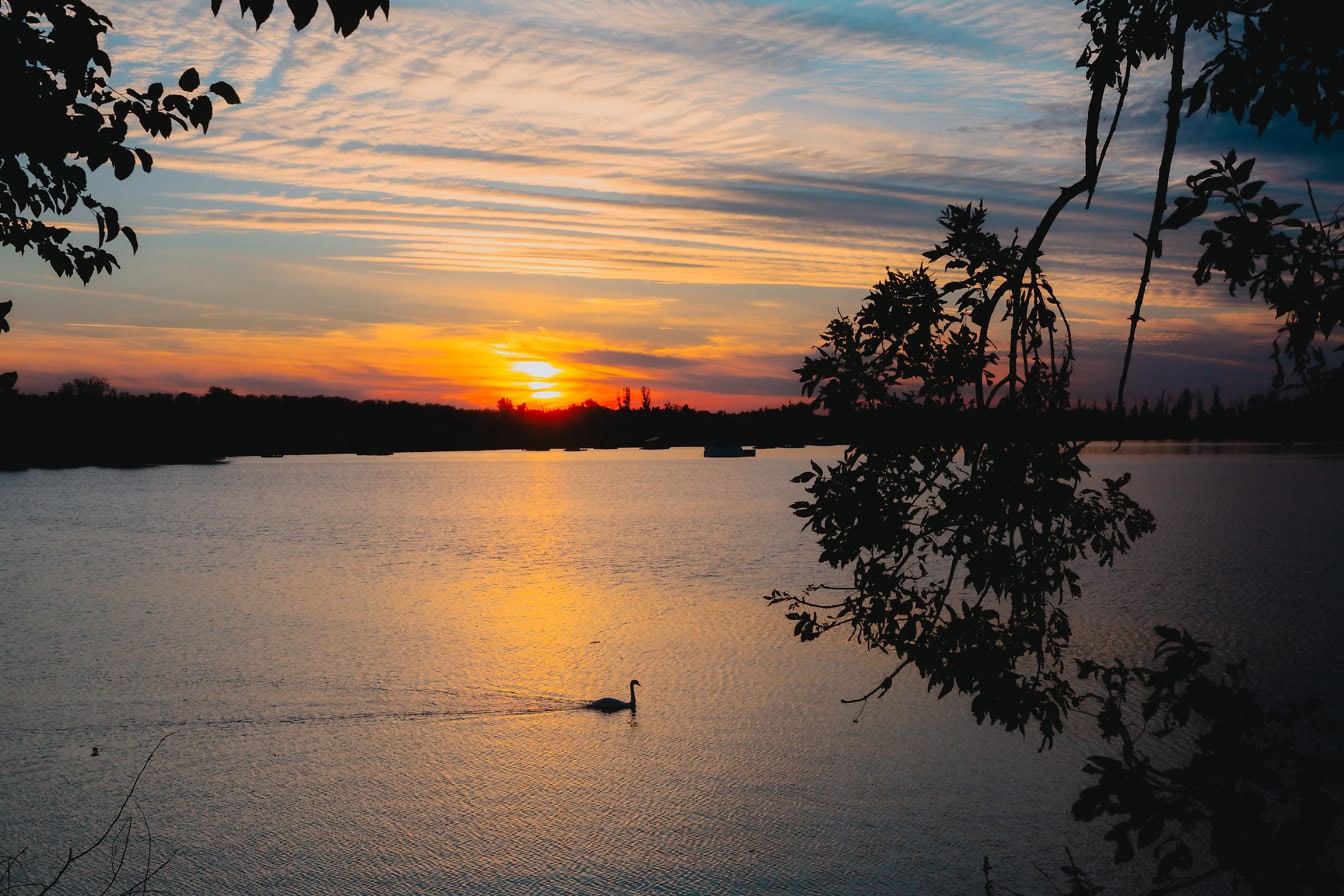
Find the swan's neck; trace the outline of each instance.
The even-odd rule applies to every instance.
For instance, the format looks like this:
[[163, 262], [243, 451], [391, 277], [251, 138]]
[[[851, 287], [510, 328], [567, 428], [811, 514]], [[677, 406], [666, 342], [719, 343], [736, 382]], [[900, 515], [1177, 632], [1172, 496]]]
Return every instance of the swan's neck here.
[[632, 709], [635, 705], [636, 701], [635, 690], [635, 686], [633, 681], [630, 686], [630, 700], [629, 702]]

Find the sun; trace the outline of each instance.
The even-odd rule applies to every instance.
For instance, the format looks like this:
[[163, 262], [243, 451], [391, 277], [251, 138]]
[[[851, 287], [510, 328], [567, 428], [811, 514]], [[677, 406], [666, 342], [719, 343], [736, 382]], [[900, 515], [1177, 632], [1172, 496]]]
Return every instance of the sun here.
[[562, 371], [549, 363], [541, 361], [520, 361], [512, 364], [511, 368], [516, 372], [521, 373], [534, 380], [552, 380]]
[[512, 370], [528, 378], [525, 386], [530, 392], [530, 398], [534, 400], [547, 400], [561, 397], [563, 393], [557, 387], [555, 379], [563, 370], [543, 361], [517, 361], [510, 366]]

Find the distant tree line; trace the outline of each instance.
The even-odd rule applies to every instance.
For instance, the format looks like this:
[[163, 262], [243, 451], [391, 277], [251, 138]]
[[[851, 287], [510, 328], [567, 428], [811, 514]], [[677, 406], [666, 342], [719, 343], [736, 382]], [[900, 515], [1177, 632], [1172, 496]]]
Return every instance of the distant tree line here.
[[1279, 390], [1224, 404], [1216, 387], [1207, 400], [1202, 393], [1186, 388], [1173, 396], [1163, 393], [1154, 401], [1146, 397], [1117, 414], [1109, 399], [1101, 405], [1078, 406], [1069, 415], [1075, 426], [1069, 435], [1095, 441], [1144, 440], [1252, 441], [1285, 444], [1344, 441], [1344, 382], [1323, 383], [1318, 389], [1297, 394]]
[[[0, 393], [7, 433], [0, 441], [0, 469], [210, 463], [234, 456], [522, 449], [553, 449], [694, 446], [723, 443], [770, 447], [806, 444], [847, 444], [876, 437], [891, 442], [930, 442], [975, 428], [988, 431], [1020, 425], [1020, 419], [994, 410], [939, 413], [920, 408], [824, 415], [805, 402], [736, 413], [703, 411], [669, 402], [657, 408], [647, 400], [635, 409], [618, 400], [616, 409], [590, 400], [561, 409], [541, 410], [501, 400], [495, 410], [463, 409], [447, 405], [320, 396], [311, 397], [242, 395], [216, 386], [201, 394], [134, 394], [117, 391], [106, 379], [91, 377], [71, 380], [49, 394]], [[1224, 404], [1215, 391], [1209, 400], [1187, 389], [1172, 398], [1144, 399], [1122, 417], [1109, 404], [1078, 406], [1038, 420], [1035, 435], [1099, 441], [1138, 440], [1254, 441], [1279, 443], [1344, 442], [1344, 395], [1319, 393], [1294, 399], [1262, 396]]]
[[662, 447], [726, 442], [762, 445], [790, 444], [825, 439], [825, 422], [802, 403], [744, 413], [697, 411], [683, 405], [623, 412], [591, 401], [557, 410], [530, 409], [502, 401], [497, 410], [462, 409], [447, 405], [320, 396], [313, 397], [241, 395], [215, 386], [203, 394], [133, 394], [116, 391], [105, 379], [76, 379], [45, 395], [8, 392], [0, 396], [9, 433], [0, 442], [0, 468], [111, 466], [214, 462], [232, 456], [279, 454], [380, 453], [455, 450]]

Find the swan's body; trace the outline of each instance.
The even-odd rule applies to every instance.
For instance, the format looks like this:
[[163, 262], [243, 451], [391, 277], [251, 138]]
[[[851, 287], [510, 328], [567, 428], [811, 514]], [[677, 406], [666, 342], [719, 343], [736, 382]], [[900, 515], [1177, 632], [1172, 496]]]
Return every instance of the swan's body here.
[[631, 679], [630, 684], [630, 698], [628, 702], [611, 697], [605, 697], [589, 702], [585, 707], [606, 713], [610, 713], [628, 709], [633, 713], [636, 709], [635, 687], [639, 685], [639, 681]]

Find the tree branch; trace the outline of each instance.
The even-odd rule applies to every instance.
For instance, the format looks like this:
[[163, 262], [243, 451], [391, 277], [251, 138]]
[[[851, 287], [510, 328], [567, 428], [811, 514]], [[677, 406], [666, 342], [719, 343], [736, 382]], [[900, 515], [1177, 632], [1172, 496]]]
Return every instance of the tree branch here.
[[1184, 49], [1188, 28], [1188, 20], [1183, 15], [1178, 17], [1173, 35], [1171, 75], [1167, 101], [1166, 132], [1154, 198], [1154, 202], [1147, 236], [1143, 240], [1145, 247], [1145, 260], [1130, 321], [1130, 327], [1117, 394], [1117, 406], [1124, 415], [1124, 396], [1138, 323], [1142, 320], [1141, 311], [1151, 273], [1154, 258], [1161, 256], [1160, 230], [1165, 213], [1169, 178], [1181, 120]]

